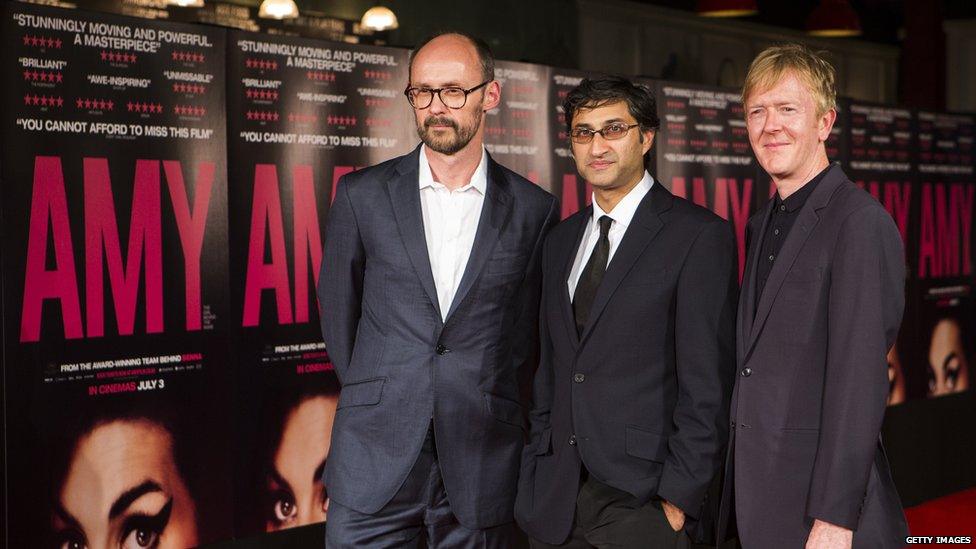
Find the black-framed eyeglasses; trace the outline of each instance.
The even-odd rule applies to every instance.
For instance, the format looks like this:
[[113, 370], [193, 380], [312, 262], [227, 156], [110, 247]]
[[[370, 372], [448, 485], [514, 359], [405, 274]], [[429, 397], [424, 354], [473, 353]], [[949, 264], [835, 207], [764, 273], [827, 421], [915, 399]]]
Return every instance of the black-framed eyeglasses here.
[[629, 125], [621, 123], [612, 123], [599, 130], [594, 130], [586, 128], [574, 128], [570, 133], [571, 138], [574, 143], [581, 144], [587, 144], [591, 142], [595, 134], [599, 134], [606, 140], [615, 140], [623, 138], [629, 131], [629, 129], [639, 126], [639, 124], [633, 124]]
[[469, 89], [454, 86], [439, 88], [411, 87], [406, 88], [404, 92], [411, 106], [417, 109], [427, 109], [432, 103], [435, 93], [444, 105], [452, 109], [459, 109], [464, 107], [468, 95], [490, 83], [491, 80], [482, 82], [482, 83]]

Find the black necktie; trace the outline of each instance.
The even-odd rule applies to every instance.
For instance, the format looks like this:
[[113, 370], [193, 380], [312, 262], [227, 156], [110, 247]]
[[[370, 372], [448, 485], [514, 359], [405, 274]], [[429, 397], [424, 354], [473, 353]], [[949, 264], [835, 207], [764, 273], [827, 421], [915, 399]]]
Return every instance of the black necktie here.
[[604, 215], [599, 218], [600, 230], [600, 237], [588, 261], [582, 271], [575, 291], [573, 304], [578, 334], [581, 336], [597, 292], [607, 267], [610, 249], [609, 231], [613, 221], [611, 217]]

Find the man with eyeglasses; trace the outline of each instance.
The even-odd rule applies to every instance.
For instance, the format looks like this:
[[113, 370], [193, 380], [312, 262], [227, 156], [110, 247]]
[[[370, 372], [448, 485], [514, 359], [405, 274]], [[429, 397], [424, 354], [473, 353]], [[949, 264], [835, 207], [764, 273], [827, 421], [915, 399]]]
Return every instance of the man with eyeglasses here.
[[481, 41], [460, 33], [445, 33], [426, 40], [410, 54], [410, 80], [404, 93], [414, 111], [421, 144], [410, 154], [346, 175], [339, 182], [329, 218], [318, 290], [324, 340], [342, 384], [324, 478], [330, 496], [326, 544], [331, 549], [359, 547], [416, 547], [422, 538], [432, 548], [509, 547], [524, 421], [519, 399], [517, 371], [536, 356], [542, 242], [547, 231], [559, 218], [554, 197], [493, 161], [483, 147], [485, 113], [499, 104], [501, 94], [490, 49]]
[[581, 176], [593, 186], [593, 204], [552, 229], [543, 254], [543, 283], [540, 328], [541, 357], [534, 383], [530, 441], [523, 454], [515, 516], [535, 548], [615, 548], [684, 547], [705, 541], [713, 521], [716, 498], [706, 496], [720, 466], [728, 433], [728, 407], [734, 368], [734, 315], [737, 287], [735, 246], [731, 226], [716, 215], [673, 195], [644, 169], [659, 124], [654, 97], [646, 88], [616, 77], [583, 80], [567, 97], [563, 106], [573, 154]]

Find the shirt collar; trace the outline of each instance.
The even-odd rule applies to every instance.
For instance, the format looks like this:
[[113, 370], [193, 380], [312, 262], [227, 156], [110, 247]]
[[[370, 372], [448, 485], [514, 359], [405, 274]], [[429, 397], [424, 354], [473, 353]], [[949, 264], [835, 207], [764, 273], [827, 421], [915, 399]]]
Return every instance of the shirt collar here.
[[778, 209], [780, 205], [785, 205], [788, 212], [794, 212], [801, 208], [809, 197], [813, 192], [819, 182], [825, 177], [831, 166], [828, 166], [809, 181], [785, 199], [781, 199], [778, 193], [775, 194], [775, 198], [774, 207]]
[[629, 225], [632, 220], [641, 201], [650, 190], [655, 182], [652, 176], [645, 170], [643, 177], [633, 189], [616, 204], [611, 213], [604, 212], [597, 202], [594, 194], [592, 198], [593, 214], [593, 227], [598, 226], [598, 221], [602, 216], [606, 215], [610, 217], [624, 229]]
[[[486, 193], [487, 181], [487, 152], [482, 147], [482, 155], [478, 166], [472, 176], [468, 184], [458, 189], [458, 191], [465, 191], [471, 188], [475, 189], [483, 195]], [[435, 181], [426, 154], [426, 145], [421, 145], [421, 149], [419, 155], [419, 188], [422, 189], [429, 187], [444, 187], [441, 183]]]

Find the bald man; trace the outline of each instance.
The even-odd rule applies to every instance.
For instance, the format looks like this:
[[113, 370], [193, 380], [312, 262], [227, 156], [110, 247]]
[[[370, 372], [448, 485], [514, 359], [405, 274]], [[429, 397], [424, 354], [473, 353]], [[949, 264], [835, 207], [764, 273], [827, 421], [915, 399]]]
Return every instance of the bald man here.
[[406, 99], [413, 109], [421, 144], [410, 154], [349, 174], [340, 180], [330, 214], [318, 291], [324, 340], [342, 385], [324, 477], [330, 498], [326, 547], [416, 547], [423, 537], [433, 547], [509, 547], [524, 424], [518, 393], [517, 371], [535, 355], [542, 241], [549, 227], [559, 220], [553, 196], [492, 160], [483, 147], [485, 113], [499, 104], [501, 91], [494, 77], [493, 55], [483, 42], [460, 33], [444, 33], [428, 39], [411, 53]]

